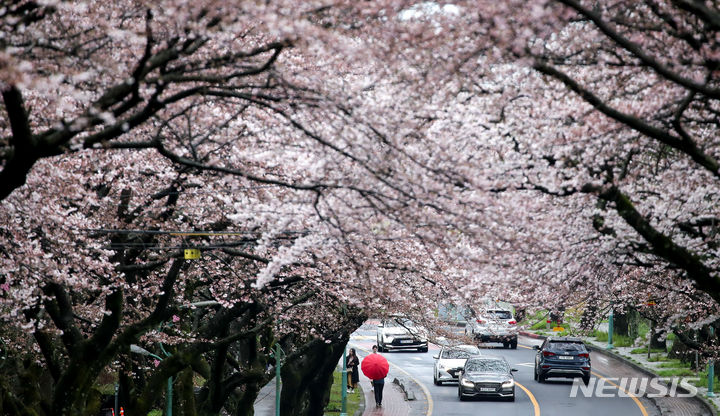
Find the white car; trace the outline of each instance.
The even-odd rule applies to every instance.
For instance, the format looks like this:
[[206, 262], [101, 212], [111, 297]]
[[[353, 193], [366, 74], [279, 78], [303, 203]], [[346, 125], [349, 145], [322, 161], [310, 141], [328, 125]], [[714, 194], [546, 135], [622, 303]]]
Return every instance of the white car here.
[[517, 340], [518, 334], [517, 323], [511, 311], [503, 309], [490, 309], [484, 311], [476, 317], [475, 322], [469, 322], [466, 328], [466, 334], [471, 335], [479, 342], [501, 342], [505, 348], [509, 347], [513, 349], [517, 349]]
[[423, 352], [428, 352], [428, 344], [426, 332], [417, 327], [413, 322], [406, 318], [398, 316], [394, 316], [386, 319], [383, 319], [378, 326], [377, 333], [377, 344], [379, 352], [384, 352], [392, 350], [403, 350], [414, 349]]
[[433, 357], [435, 359], [433, 380], [435, 385], [440, 385], [444, 382], [458, 382], [460, 373], [464, 366], [467, 359], [471, 357], [477, 357], [481, 356], [481, 351], [477, 346], [471, 345], [459, 345], [455, 346], [443, 346], [439, 354]]

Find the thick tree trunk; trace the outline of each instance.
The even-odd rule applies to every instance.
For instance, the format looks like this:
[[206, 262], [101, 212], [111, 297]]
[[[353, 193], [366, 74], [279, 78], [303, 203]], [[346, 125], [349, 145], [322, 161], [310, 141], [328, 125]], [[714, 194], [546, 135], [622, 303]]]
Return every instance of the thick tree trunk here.
[[613, 318], [613, 330], [614, 334], [628, 336], [629, 334], [630, 323], [630, 319], [629, 315], [627, 312], [623, 313], [614, 313]]
[[284, 364], [281, 370], [282, 383], [281, 404], [281, 414], [291, 416], [322, 416], [329, 399], [329, 393], [333, 378], [333, 373], [342, 356], [343, 350], [349, 339], [349, 334], [338, 342], [328, 344], [318, 339], [305, 353], [289, 363]]
[[680, 360], [686, 363], [691, 363], [693, 368], [695, 367], [695, 351], [686, 346], [683, 342], [678, 339], [676, 339], [673, 343], [672, 347], [668, 355], [669, 358], [675, 358]]
[[662, 349], [663, 351], [667, 351], [667, 348], [666, 339], [662, 333], [653, 333], [650, 338], [650, 348], [653, 349]]

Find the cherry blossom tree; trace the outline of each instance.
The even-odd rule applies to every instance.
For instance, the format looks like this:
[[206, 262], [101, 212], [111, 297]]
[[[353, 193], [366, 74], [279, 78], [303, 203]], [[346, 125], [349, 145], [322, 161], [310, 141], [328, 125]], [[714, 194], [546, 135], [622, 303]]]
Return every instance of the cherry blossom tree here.
[[[476, 42], [472, 59], [457, 60], [461, 73], [481, 85], [497, 68], [517, 57], [542, 77], [541, 81], [531, 75], [517, 81], [498, 114], [525, 159], [520, 177], [524, 183], [508, 185], [566, 198], [582, 193], [597, 197], [592, 223], [606, 245], [613, 244], [614, 262], [621, 266], [623, 279], [639, 278], [640, 286], [617, 283], [617, 294], [628, 303], [641, 303], [655, 291], [663, 299], [670, 289], [674, 293], [663, 306], [670, 321], [691, 316], [697, 327], [715, 320], [719, 295], [716, 209], [718, 164], [716, 107], [717, 43], [714, 24], [717, 13], [716, 4], [699, 2], [549, 1], [527, 3], [513, 11], [514, 1], [492, 6], [464, 3], [460, 6], [477, 11], [481, 21], [474, 30], [487, 36]], [[683, 312], [677, 310], [676, 295], [685, 300]], [[523, 140], [520, 125], [532, 132]]]
[[[447, 227], [474, 223], [473, 216], [453, 212], [453, 172], [425, 157], [429, 145], [416, 138], [388, 133], [403, 117], [383, 120], [389, 102], [387, 90], [373, 96], [372, 104], [355, 108], [346, 95], [358, 95], [367, 88], [354, 61], [341, 62], [329, 51], [311, 49], [325, 39], [309, 25], [300, 39], [286, 25], [308, 26], [306, 17], [291, 20], [278, 9], [205, 4], [195, 9], [169, 2], [151, 7], [131, 2], [93, 7], [60, 2], [40, 5], [29, 1], [4, 10], [3, 23], [11, 35], [4, 42], [2, 90], [5, 108], [3, 168], [2, 307], [9, 366], [3, 384], [3, 408], [15, 413], [92, 413], [98, 404], [97, 378], [114, 370], [126, 391], [131, 388], [137, 393], [125, 398], [133, 412], [147, 412], [170, 376], [178, 378], [185, 403], [193, 401], [193, 373], [206, 379], [195, 408], [202, 413], [217, 413], [223, 408], [242, 415], [267, 379], [268, 349], [275, 340], [297, 351], [288, 358], [302, 358], [304, 349], [321, 344], [343, 345], [361, 313], [338, 312], [361, 306], [371, 310], [432, 300], [427, 294], [437, 284], [440, 260], [423, 254], [441, 246]], [[202, 262], [185, 261], [181, 249], [195, 247], [207, 253]], [[136, 345], [165, 358], [151, 363], [131, 354]], [[311, 312], [296, 312], [310, 296], [318, 302]], [[402, 123], [403, 134], [414, 131], [417, 123]], [[317, 406], [317, 392], [309, 392], [310, 402]], [[463, 222], [448, 219], [456, 213]], [[279, 64], [282, 51], [289, 57]]]
[[[404, 59], [392, 70], [409, 75], [439, 91], [438, 84], [446, 88], [438, 100], [450, 108], [433, 118], [437, 134], [478, 138], [501, 155], [479, 176], [486, 180], [479, 188], [503, 193], [534, 192], [564, 199], [559, 215], [585, 220], [559, 227], [543, 238], [537, 238], [528, 253], [543, 265], [527, 272], [540, 278], [541, 290], [554, 291], [564, 300], [580, 287], [586, 295], [629, 304], [643, 304], [653, 290], [666, 296], [669, 290], [684, 300], [682, 313], [670, 302], [663, 318], [676, 322], [679, 315], [691, 316], [700, 324], [714, 321], [718, 297], [716, 196], [717, 156], [715, 102], [716, 48], [715, 30], [716, 4], [690, 2], [562, 1], [428, 2], [383, 9], [377, 24], [382, 53], [400, 52]], [[529, 198], [525, 204], [535, 219], [549, 220], [542, 211], [548, 200]], [[542, 247], [561, 254], [553, 259], [537, 255]], [[540, 228], [553, 228], [551, 221], [530, 221]], [[631, 286], [622, 280], [640, 279]], [[457, 140], [463, 145], [473, 141]]]
[[[86, 413], [98, 408], [97, 379], [110, 375], [138, 393], [124, 398], [135, 412], [148, 412], [170, 377], [176, 378], [183, 405], [203, 414], [246, 411], [269, 376], [270, 348], [277, 341], [288, 351], [288, 376], [301, 370], [308, 356], [340, 357], [341, 347], [366, 315], [400, 311], [433, 324], [435, 305], [444, 302], [472, 304], [482, 297], [506, 299], [522, 307], [556, 308], [593, 302], [601, 314], [611, 303], [645, 308], [647, 299], [662, 299], [662, 313], [652, 316], [669, 330], [680, 317], [691, 316], [696, 326], [714, 322], [717, 306], [716, 184], [713, 9], [692, 3], [535, 1], [527, 2], [277, 2], [271, 5], [242, 2], [80, 3], [27, 1], [0, 10], [1, 44], [0, 189], [0, 298], [4, 351], [12, 361], [0, 386], [4, 407], [15, 413]], [[324, 390], [284, 393], [283, 402], [303, 401], [300, 412], [317, 413]], [[154, 362], [130, 352], [139, 346], [164, 358]], [[185, 260], [185, 248], [201, 249], [202, 259]], [[203, 378], [201, 395], [194, 397], [195, 375]], [[331, 368], [324, 368], [315, 380], [327, 382]]]

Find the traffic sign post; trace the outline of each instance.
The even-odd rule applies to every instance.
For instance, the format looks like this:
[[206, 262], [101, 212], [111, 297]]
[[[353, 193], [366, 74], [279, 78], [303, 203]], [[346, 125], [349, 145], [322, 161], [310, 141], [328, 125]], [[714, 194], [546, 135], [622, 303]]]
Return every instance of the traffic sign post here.
[[614, 348], [613, 343], [613, 309], [611, 308], [609, 313], [608, 320], [608, 342], [607, 349], [611, 349]]
[[[707, 397], [715, 397], [713, 384], [714, 382], [714, 360], [710, 359], [708, 362], [708, 388]], [[714, 335], [714, 327], [711, 325], [709, 329], [710, 338]]]
[[276, 341], [274, 354], [276, 362], [275, 368], [276, 370], [276, 389], [275, 412], [276, 416], [280, 416], [280, 409], [281, 387], [281, 363], [284, 353], [278, 341], [277, 343]]
[[343, 352], [343, 358], [341, 384], [341, 402], [342, 404], [340, 416], [347, 416], [347, 388], [348, 382], [347, 381], [346, 351], [347, 349], [345, 345]]

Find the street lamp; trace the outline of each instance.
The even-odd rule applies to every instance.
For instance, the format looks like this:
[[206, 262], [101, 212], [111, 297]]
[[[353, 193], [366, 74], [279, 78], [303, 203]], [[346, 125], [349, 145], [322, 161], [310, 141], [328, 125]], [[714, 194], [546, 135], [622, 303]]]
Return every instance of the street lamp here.
[[[172, 416], [172, 377], [169, 377], [167, 381], [167, 387], [166, 416]], [[157, 359], [162, 362], [163, 358], [146, 350], [145, 349], [134, 344], [131, 344], [130, 351], [141, 355], [150, 356]], [[163, 351], [167, 357], [171, 355], [165, 352], [163, 347]]]

